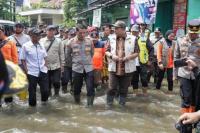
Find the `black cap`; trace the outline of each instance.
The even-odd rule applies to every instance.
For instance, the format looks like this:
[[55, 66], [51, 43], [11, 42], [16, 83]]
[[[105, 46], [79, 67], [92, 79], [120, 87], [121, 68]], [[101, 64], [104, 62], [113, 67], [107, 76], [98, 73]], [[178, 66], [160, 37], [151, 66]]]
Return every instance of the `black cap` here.
[[55, 30], [57, 28], [53, 25], [49, 25], [48, 27], [47, 25], [47, 30], [51, 30], [51, 29]]
[[125, 30], [126, 26], [126, 25], [124, 21], [119, 20], [114, 24], [113, 25], [114, 27], [119, 28], [124, 28]]
[[76, 34], [76, 29], [74, 28], [70, 28], [68, 33], [71, 34]]
[[15, 22], [15, 27], [19, 27], [24, 28], [24, 25], [21, 23], [17, 22], [16, 24]]
[[189, 31], [189, 33], [200, 33], [200, 20], [196, 19], [192, 19], [194, 20], [189, 21], [188, 25]]
[[156, 32], [161, 32], [161, 28], [159, 27], [155, 27], [157, 28], [153, 31]]
[[40, 36], [43, 32], [43, 31], [36, 28], [32, 28], [30, 31], [30, 35], [35, 35]]
[[5, 29], [4, 25], [1, 25], [0, 23], [0, 30], [4, 32], [5, 30]]

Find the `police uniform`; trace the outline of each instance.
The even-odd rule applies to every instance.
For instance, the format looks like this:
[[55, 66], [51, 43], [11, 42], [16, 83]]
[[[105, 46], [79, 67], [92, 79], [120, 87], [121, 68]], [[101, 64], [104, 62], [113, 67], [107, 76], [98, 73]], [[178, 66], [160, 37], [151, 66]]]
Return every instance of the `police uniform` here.
[[93, 44], [91, 40], [92, 39], [86, 38], [82, 41], [79, 41], [77, 36], [70, 40], [68, 45], [67, 46], [67, 57], [71, 57], [72, 61], [72, 76], [73, 82], [74, 98], [76, 103], [80, 103], [80, 96], [81, 90], [83, 83], [83, 78], [85, 78], [86, 82], [87, 93], [88, 99], [87, 98], [88, 106], [94, 105], [93, 104], [95, 93], [93, 82], [94, 82], [93, 69], [92, 63], [93, 49]]
[[[200, 24], [199, 20], [191, 20], [188, 25], [189, 30], [187, 35], [180, 40], [178, 42], [176, 46], [175, 47], [175, 51], [174, 56], [175, 60], [177, 59], [188, 58], [192, 59], [194, 61], [198, 64], [198, 67], [200, 67], [200, 41], [199, 37], [194, 40], [191, 40], [189, 36], [190, 33], [194, 33], [199, 34]], [[194, 108], [195, 102], [195, 86], [194, 78], [195, 80], [194, 74], [193, 72], [189, 70], [187, 66], [186, 67], [182, 67], [178, 68], [178, 75], [180, 82], [180, 92], [182, 100], [181, 108], [182, 106], [181, 112], [183, 113], [190, 112], [194, 112], [195, 110], [195, 106]]]

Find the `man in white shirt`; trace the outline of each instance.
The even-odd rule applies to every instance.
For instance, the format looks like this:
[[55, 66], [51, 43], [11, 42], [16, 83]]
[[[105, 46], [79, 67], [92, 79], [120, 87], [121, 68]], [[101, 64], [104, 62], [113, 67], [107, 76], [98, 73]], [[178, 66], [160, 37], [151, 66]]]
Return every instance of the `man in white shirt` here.
[[36, 88], [38, 83], [40, 87], [41, 96], [41, 100], [42, 102], [46, 102], [48, 99], [49, 94], [48, 87], [48, 77], [47, 73], [48, 69], [47, 68], [45, 58], [46, 60], [47, 55], [46, 51], [43, 45], [39, 44], [40, 37], [41, 31], [35, 28], [31, 30], [31, 41], [28, 42], [23, 45], [22, 48], [20, 55], [20, 58], [27, 74], [29, 82], [29, 89], [28, 87], [29, 95], [29, 105], [32, 106], [36, 106], [37, 101], [36, 100]]

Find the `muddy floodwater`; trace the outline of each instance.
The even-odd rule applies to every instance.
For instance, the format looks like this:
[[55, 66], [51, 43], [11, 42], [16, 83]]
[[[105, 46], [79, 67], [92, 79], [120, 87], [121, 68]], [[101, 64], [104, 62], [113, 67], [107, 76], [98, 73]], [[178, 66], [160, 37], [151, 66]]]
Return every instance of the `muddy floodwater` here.
[[[95, 100], [93, 108], [85, 108], [86, 100], [85, 96], [82, 97], [82, 105], [75, 105], [73, 102], [73, 97], [69, 94], [62, 94], [57, 98], [50, 98], [48, 105], [42, 105], [39, 101], [36, 108], [30, 108], [27, 103], [16, 100], [13, 105], [3, 105], [0, 112], [0, 133], [31, 133], [35, 132], [40, 133], [52, 133], [56, 132], [71, 133], [175, 133], [177, 132], [174, 125], [179, 115], [179, 107], [180, 103], [179, 88], [176, 83], [175, 86], [174, 95], [166, 95], [165, 92], [167, 88], [166, 84], [164, 84], [161, 91], [156, 90], [151, 86], [149, 92], [149, 97], [137, 97], [132, 94], [132, 89], [130, 88], [126, 108], [120, 108], [116, 99], [113, 109], [109, 110], [105, 109], [105, 95], [98, 95]], [[38, 101], [40, 97], [38, 94]]]

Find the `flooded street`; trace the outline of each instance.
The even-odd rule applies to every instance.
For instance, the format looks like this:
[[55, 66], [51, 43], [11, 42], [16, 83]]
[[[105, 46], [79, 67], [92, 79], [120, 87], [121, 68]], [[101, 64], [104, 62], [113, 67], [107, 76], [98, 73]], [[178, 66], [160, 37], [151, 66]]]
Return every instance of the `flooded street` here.
[[[82, 98], [82, 105], [73, 105], [73, 98], [70, 94], [62, 95], [56, 99], [51, 98], [47, 105], [43, 105], [39, 102], [37, 108], [29, 108], [27, 102], [26, 105], [18, 102], [13, 105], [13, 107], [8, 107], [4, 106], [1, 110], [0, 117], [1, 118], [0, 125], [0, 129], [1, 133], [23, 133], [42, 132], [46, 132], [50, 133], [54, 132], [75, 133], [173, 133], [177, 132], [174, 125], [179, 115], [179, 109], [180, 99], [178, 91], [178, 87], [179, 86], [175, 85], [175, 95], [166, 95], [163, 91], [159, 91], [152, 89], [149, 92], [149, 96], [145, 98], [146, 97], [136, 97], [132, 95], [132, 89], [130, 88], [127, 105], [125, 109], [119, 107], [117, 101], [115, 101], [115, 107], [111, 110], [105, 110], [105, 95], [99, 96], [95, 99], [94, 107], [91, 109], [85, 108], [86, 100], [84, 96]], [[165, 91], [167, 86], [165, 84], [162, 89]]]

